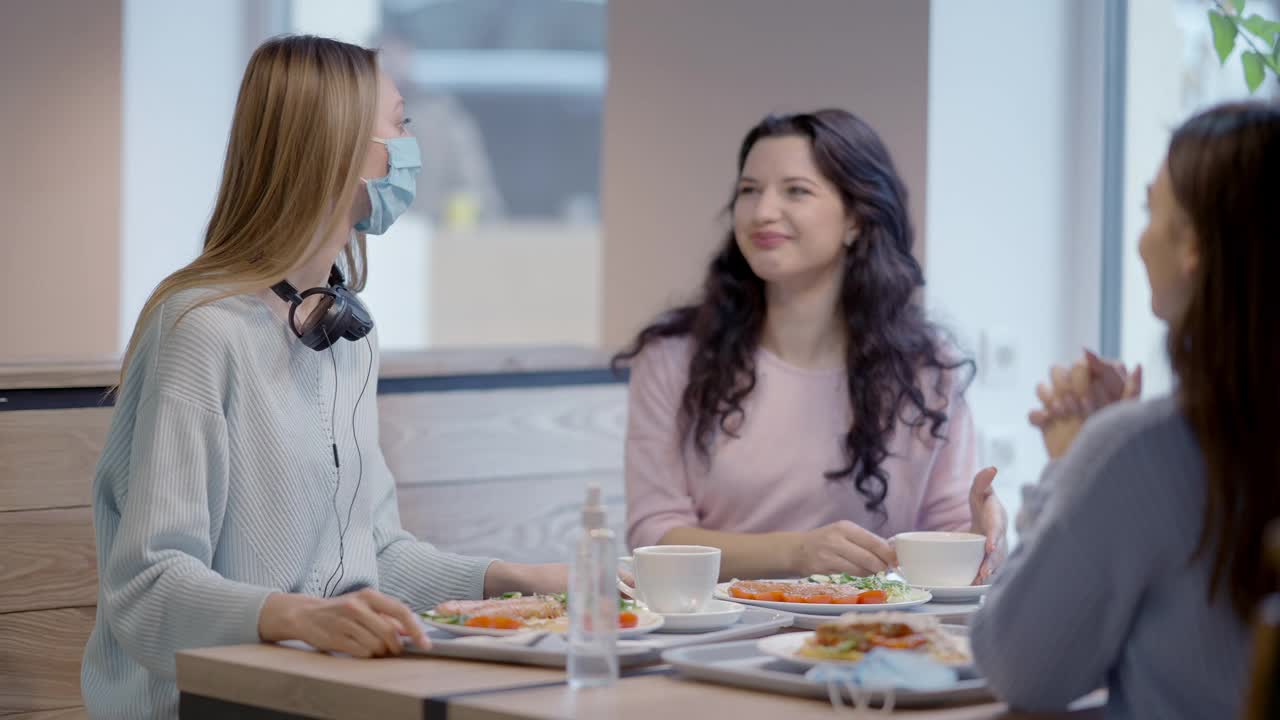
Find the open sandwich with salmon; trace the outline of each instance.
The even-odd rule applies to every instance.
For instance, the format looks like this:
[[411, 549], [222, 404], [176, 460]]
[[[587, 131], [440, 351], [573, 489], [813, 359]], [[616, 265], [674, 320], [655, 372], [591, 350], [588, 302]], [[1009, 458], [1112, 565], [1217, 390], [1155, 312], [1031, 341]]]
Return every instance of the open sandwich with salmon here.
[[[510, 630], [530, 629], [551, 632], [568, 632], [567, 597], [565, 593], [527, 596], [517, 592], [486, 600], [454, 600], [441, 603], [422, 615], [435, 622], [471, 627]], [[619, 600], [618, 627], [622, 630], [636, 627], [640, 620], [640, 612], [636, 607], [634, 601], [624, 598]]]
[[873, 649], [882, 648], [923, 653], [940, 663], [953, 666], [972, 664], [972, 659], [966, 638], [947, 632], [933, 616], [899, 612], [852, 612], [818, 625], [812, 636], [797, 650], [797, 655], [815, 660], [857, 662]]

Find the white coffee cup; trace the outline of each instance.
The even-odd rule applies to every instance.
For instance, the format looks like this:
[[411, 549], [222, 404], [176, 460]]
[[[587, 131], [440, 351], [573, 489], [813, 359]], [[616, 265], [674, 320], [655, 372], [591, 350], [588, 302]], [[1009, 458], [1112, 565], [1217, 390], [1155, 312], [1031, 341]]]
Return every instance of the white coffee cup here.
[[636, 581], [635, 589], [619, 582], [620, 591], [640, 601], [652, 611], [658, 613], [695, 613], [703, 611], [709, 605], [719, 574], [721, 550], [713, 547], [689, 545], [660, 545], [636, 548], [631, 556], [620, 558], [620, 564], [630, 565]]
[[985, 537], [975, 533], [919, 531], [898, 534], [893, 539], [899, 565], [899, 573], [912, 585], [931, 587], [955, 587], [972, 585], [985, 555]]

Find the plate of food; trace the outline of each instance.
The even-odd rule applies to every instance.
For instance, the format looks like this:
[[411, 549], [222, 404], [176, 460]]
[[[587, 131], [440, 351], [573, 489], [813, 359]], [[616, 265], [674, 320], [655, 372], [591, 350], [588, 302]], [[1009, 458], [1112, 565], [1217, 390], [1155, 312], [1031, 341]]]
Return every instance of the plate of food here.
[[911, 613], [893, 612], [849, 613], [822, 624], [813, 632], [781, 634], [762, 639], [756, 644], [759, 651], [793, 664], [809, 666], [821, 664], [842, 664], [858, 662], [868, 653], [877, 648], [899, 651], [921, 653], [941, 664], [957, 668], [970, 667], [973, 662], [967, 636], [948, 630], [933, 617]]
[[[519, 593], [507, 593], [499, 597], [486, 600], [455, 600], [442, 603], [421, 615], [427, 625], [459, 636], [480, 635], [501, 637], [532, 631], [567, 634], [569, 627], [566, 595], [562, 593], [549, 595], [523, 595]], [[618, 637], [625, 638], [647, 634], [663, 626], [663, 617], [636, 605], [633, 601], [624, 598], [619, 601], [618, 624]]]
[[912, 587], [902, 581], [890, 578], [882, 573], [874, 576], [828, 575], [812, 575], [806, 578], [786, 580], [736, 580], [716, 585], [715, 598], [797, 613], [824, 615], [839, 615], [851, 612], [870, 612], [905, 609], [925, 604], [933, 598], [928, 591]]

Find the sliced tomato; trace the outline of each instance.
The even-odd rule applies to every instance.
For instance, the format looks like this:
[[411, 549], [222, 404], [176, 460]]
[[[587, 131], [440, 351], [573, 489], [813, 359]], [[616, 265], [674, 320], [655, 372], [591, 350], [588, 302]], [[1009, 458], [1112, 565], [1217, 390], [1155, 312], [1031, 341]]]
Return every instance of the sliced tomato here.
[[522, 628], [523, 624], [520, 620], [513, 618], [498, 616], [476, 616], [468, 619], [465, 624], [470, 627], [512, 630]]
[[778, 602], [785, 602], [785, 593], [779, 590], [773, 591], [765, 591], [756, 593], [754, 599], [758, 600]]
[[859, 594], [856, 599], [856, 604], [882, 604], [887, 602], [887, 593], [882, 590], [868, 590]]
[[624, 611], [619, 613], [618, 623], [620, 628], [633, 628], [637, 626], [638, 622], [638, 618], [637, 614], [629, 611]]
[[757, 599], [756, 594], [740, 587], [737, 585], [733, 585], [728, 589], [731, 596], [743, 599]]
[[901, 637], [895, 637], [871, 636], [870, 641], [872, 645], [893, 649], [916, 649], [927, 643], [927, 639], [923, 636], [918, 634], [912, 634]]

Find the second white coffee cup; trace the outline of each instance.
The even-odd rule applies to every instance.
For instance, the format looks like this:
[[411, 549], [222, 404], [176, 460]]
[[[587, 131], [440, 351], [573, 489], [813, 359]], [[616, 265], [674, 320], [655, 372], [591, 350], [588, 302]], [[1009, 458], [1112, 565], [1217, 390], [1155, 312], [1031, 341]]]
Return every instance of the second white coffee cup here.
[[921, 531], [902, 533], [895, 536], [893, 540], [900, 567], [898, 569], [908, 582], [914, 585], [929, 587], [951, 587], [968, 586], [973, 582], [984, 557], [986, 540], [983, 535], [960, 532], [938, 532]]
[[636, 585], [633, 589], [620, 582], [620, 590], [643, 603], [653, 612], [673, 614], [702, 612], [709, 605], [719, 574], [721, 550], [713, 547], [689, 545], [660, 545], [636, 548], [631, 556], [620, 558], [620, 564], [629, 567], [635, 578]]

